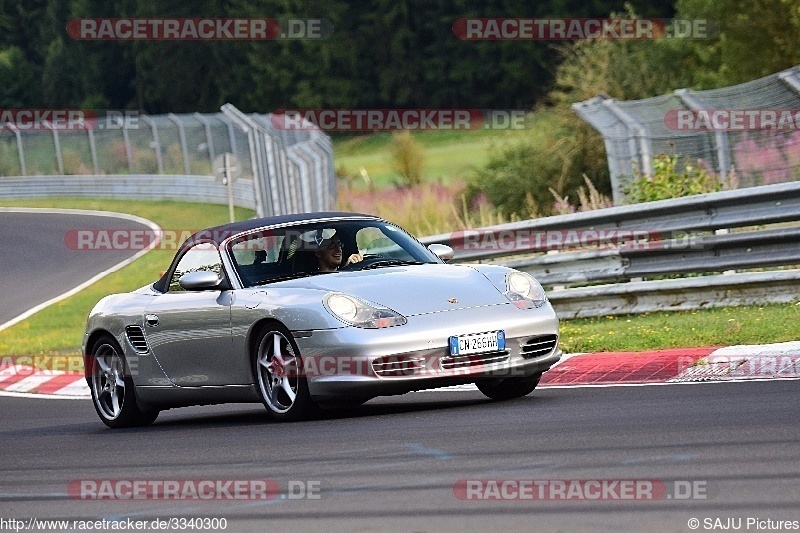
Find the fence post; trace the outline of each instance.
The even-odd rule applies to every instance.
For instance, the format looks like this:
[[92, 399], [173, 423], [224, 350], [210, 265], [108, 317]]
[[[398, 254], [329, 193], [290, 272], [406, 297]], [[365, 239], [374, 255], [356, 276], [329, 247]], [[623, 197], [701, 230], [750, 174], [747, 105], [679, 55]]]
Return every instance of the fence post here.
[[[640, 167], [645, 176], [650, 176], [652, 172], [651, 164], [652, 158], [650, 152], [649, 140], [643, 127], [631, 116], [617, 105], [613, 99], [608, 98], [604, 98], [601, 103], [616, 117], [623, 123], [628, 130], [630, 135], [629, 142], [632, 148], [632, 152], [638, 155]], [[615, 204], [621, 203], [623, 196], [618, 181], [612, 183], [612, 191], [613, 199]]]
[[[727, 177], [731, 168], [729, 139], [727, 132], [717, 130], [714, 134], [719, 167], [718, 171], [723, 178]], [[708, 109], [708, 106], [694, 93], [687, 89], [679, 89], [674, 92], [684, 104], [693, 111], [699, 111]]]
[[63, 160], [60, 147], [60, 142], [58, 133], [57, 128], [55, 128], [48, 122], [46, 122], [47, 126], [51, 129], [53, 135], [55, 148], [57, 165], [59, 173], [59, 175], [64, 175]]
[[182, 123], [180, 119], [176, 114], [171, 113], [168, 114], [168, 118], [173, 121], [176, 125], [178, 129], [179, 137], [181, 145], [184, 164], [184, 168], [186, 176], [191, 174], [190, 160], [189, 160], [187, 143], [184, 128]]
[[158, 174], [164, 174], [163, 163], [163, 159], [161, 151], [161, 146], [158, 134], [158, 130], [155, 121], [146, 115], [142, 115], [142, 119], [150, 126], [153, 136], [154, 148], [156, 155]]
[[[224, 115], [234, 122], [244, 131], [247, 136], [250, 154], [251, 164], [253, 175], [253, 184], [256, 201], [255, 203], [257, 216], [262, 217], [266, 216], [264, 204], [264, 197], [261, 190], [262, 180], [264, 175], [261, 163], [261, 153], [256, 141], [257, 129], [250, 119], [235, 107], [231, 104], [225, 104], [220, 108]], [[234, 140], [232, 127], [232, 123], [229, 123], [229, 134], [231, 137], [232, 144], [231, 148], [234, 149]]]
[[23, 176], [27, 176], [26, 164], [21, 134], [17, 127], [13, 123], [9, 123], [8, 127], [14, 131], [17, 143], [18, 155], [19, 155], [21, 175]]
[[213, 142], [212, 134], [210, 124], [206, 117], [199, 113], [194, 113], [194, 117], [203, 124], [206, 137], [206, 141], [210, 164], [213, 168], [215, 157], [216, 157]]
[[88, 134], [90, 149], [92, 160], [93, 168], [95, 175], [99, 175], [99, 164], [98, 160], [96, 142], [92, 127], [87, 129]]
[[[119, 118], [115, 119], [118, 120], [122, 129], [125, 149], [126, 155], [128, 161], [129, 173], [134, 175], [134, 166], [131, 147], [130, 138], [127, 127], [125, 123], [124, 119]], [[142, 119], [146, 119], [146, 116], [142, 115]]]
[[778, 78], [796, 92], [800, 95], [800, 81], [795, 77], [796, 73], [793, 71], [785, 71], [778, 74]]

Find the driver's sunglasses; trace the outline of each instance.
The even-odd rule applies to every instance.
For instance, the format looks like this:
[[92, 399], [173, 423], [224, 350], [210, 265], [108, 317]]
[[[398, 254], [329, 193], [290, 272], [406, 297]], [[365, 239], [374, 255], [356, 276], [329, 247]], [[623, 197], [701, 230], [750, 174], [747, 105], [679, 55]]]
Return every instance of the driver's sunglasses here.
[[337, 249], [342, 250], [343, 246], [341, 242], [339, 241], [332, 241], [327, 245], [326, 249], [330, 250]]

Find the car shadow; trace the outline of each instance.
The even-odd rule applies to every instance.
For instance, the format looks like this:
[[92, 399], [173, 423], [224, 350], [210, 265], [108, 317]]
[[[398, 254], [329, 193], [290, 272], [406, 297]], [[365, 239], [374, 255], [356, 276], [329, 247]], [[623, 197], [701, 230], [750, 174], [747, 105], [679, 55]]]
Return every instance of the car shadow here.
[[[159, 418], [154, 424], [142, 429], [156, 431], [171, 428], [184, 428], [188, 426], [197, 426], [234, 427], [269, 424], [290, 425], [314, 424], [323, 421], [343, 420], [438, 411], [453, 411], [480, 407], [491, 408], [495, 406], [503, 409], [511, 405], [522, 405], [528, 402], [540, 402], [547, 401], [534, 395], [507, 401], [497, 401], [463, 392], [453, 393], [470, 397], [459, 398], [451, 396], [439, 398], [440, 392], [419, 394], [375, 398], [362, 405], [356, 406], [326, 407], [310, 420], [288, 423], [273, 420], [263, 407], [258, 404], [227, 404], [232, 410], [228, 412], [204, 413], [195, 412], [182, 415], [181, 408], [168, 411], [171, 416], [167, 419]], [[226, 406], [215, 406], [214, 409], [224, 409]]]

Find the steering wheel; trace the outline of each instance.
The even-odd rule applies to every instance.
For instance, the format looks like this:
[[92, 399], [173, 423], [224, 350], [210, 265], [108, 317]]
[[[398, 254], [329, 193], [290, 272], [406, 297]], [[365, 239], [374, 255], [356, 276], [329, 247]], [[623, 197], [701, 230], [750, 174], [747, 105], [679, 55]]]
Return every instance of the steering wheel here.
[[341, 271], [356, 271], [361, 270], [366, 267], [377, 262], [385, 260], [383, 256], [379, 254], [364, 254], [361, 262], [352, 263], [339, 269]]

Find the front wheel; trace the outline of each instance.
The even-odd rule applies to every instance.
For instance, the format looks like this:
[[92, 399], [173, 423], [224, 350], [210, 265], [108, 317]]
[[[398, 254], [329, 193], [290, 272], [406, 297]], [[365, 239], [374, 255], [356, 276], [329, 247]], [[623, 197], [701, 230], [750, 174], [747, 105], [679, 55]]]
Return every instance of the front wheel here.
[[513, 399], [525, 396], [533, 391], [541, 380], [542, 373], [533, 375], [534, 376], [499, 379], [489, 379], [476, 382], [477, 387], [483, 394], [492, 399], [500, 401]]
[[317, 413], [317, 406], [310, 395], [299, 351], [289, 331], [282, 327], [276, 325], [267, 328], [260, 334], [254, 358], [254, 369], [261, 398], [270, 415], [276, 420], [285, 421], [294, 421], [308, 418]]
[[155, 421], [159, 413], [159, 410], [142, 411], [136, 403], [134, 386], [129, 369], [121, 349], [113, 337], [107, 335], [100, 338], [94, 345], [91, 351], [91, 357], [87, 360], [91, 366], [89, 383], [94, 406], [103, 423], [112, 428], [143, 426], [148, 425]]

